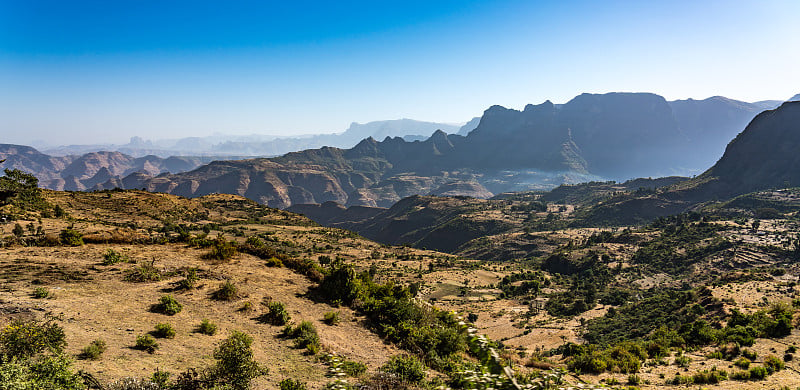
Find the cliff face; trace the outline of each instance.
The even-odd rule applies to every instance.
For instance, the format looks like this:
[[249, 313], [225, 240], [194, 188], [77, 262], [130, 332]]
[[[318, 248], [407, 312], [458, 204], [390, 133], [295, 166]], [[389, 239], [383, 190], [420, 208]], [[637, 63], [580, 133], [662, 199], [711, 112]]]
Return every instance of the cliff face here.
[[738, 135], [728, 145], [723, 155], [716, 164], [697, 179], [701, 183], [696, 191], [707, 192], [721, 198], [730, 198], [737, 195], [770, 188], [784, 188], [800, 185], [800, 110], [800, 100], [782, 104], [779, 108], [761, 113]]

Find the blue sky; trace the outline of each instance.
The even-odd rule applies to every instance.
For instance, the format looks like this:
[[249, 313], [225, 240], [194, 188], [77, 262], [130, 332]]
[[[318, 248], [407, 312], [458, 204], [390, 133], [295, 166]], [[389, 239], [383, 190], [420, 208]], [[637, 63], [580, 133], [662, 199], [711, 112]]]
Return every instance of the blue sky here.
[[658, 93], [670, 99], [721, 95], [742, 100], [785, 99], [800, 92], [800, 26], [800, 1], [774, 1], [401, 1], [332, 2], [328, 1], [74, 1], [0, 0], [0, 143], [28, 143], [40, 139], [52, 144], [124, 142], [130, 137], [163, 138], [225, 134], [299, 134], [343, 131], [351, 122], [404, 118], [446, 122], [465, 122], [495, 103], [514, 108], [547, 100], [563, 102], [582, 92], [641, 91]]

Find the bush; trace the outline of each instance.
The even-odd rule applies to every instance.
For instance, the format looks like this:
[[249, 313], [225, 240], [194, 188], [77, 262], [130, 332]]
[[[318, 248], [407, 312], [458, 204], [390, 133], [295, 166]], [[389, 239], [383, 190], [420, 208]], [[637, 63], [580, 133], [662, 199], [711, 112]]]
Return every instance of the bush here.
[[139, 263], [138, 265], [128, 272], [124, 279], [125, 281], [134, 282], [150, 282], [159, 281], [162, 279], [162, 275], [161, 271], [156, 268], [154, 264], [155, 260], [151, 261], [153, 262], [147, 263]]
[[627, 384], [632, 386], [636, 386], [641, 385], [642, 381], [641, 377], [635, 374], [634, 374], [627, 376]]
[[739, 371], [732, 374], [731, 375], [731, 379], [736, 380], [745, 381], [750, 379], [750, 372], [748, 371]]
[[112, 249], [108, 249], [103, 256], [104, 259], [102, 265], [111, 265], [119, 263], [128, 261], [127, 256], [120, 253]]
[[87, 346], [83, 348], [80, 357], [83, 359], [98, 360], [102, 354], [106, 349], [106, 343], [100, 339], [96, 339]]
[[266, 266], [271, 267], [279, 267], [277, 268], [283, 267], [283, 262], [279, 259], [275, 257], [271, 257], [266, 260]]
[[683, 368], [688, 367], [692, 359], [686, 356], [682, 355], [678, 356], [674, 359], [674, 364], [678, 366]]
[[744, 357], [740, 357], [742, 358], [737, 359], [734, 363], [735, 366], [742, 369], [748, 369], [751, 363], [751, 361]]
[[340, 318], [339, 317], [340, 313], [337, 311], [332, 311], [330, 312], [326, 312], [323, 319], [326, 324], [329, 325], [336, 325], [340, 322]]
[[190, 268], [186, 271], [184, 279], [177, 282], [176, 287], [178, 289], [185, 290], [189, 290], [195, 288], [197, 283], [199, 279], [196, 268]]
[[279, 384], [280, 390], [307, 390], [306, 385], [302, 382], [288, 378], [283, 380]]
[[752, 361], [756, 359], [757, 358], [757, 354], [756, 352], [751, 350], [745, 349], [746, 350], [742, 350], [742, 356]]
[[42, 355], [34, 359], [16, 360], [0, 363], [0, 389], [7, 390], [31, 390], [48, 389], [71, 390], [82, 390], [86, 388], [80, 375], [72, 372], [71, 367], [71, 358], [62, 354]]
[[82, 232], [81, 233], [76, 230], [68, 228], [61, 231], [60, 236], [59, 235], [62, 244], [70, 246], [80, 246], [84, 245]]
[[144, 350], [151, 354], [155, 352], [156, 349], [158, 349], [158, 344], [152, 336], [148, 334], [144, 334], [137, 337], [136, 341], [135, 348], [140, 350]]
[[161, 297], [159, 303], [155, 305], [155, 309], [154, 311], [168, 315], [174, 315], [178, 313], [182, 310], [182, 306], [175, 298], [168, 294]]
[[764, 358], [764, 366], [766, 367], [770, 374], [781, 370], [785, 368], [785, 363], [780, 359], [772, 355], [770, 355]]
[[768, 370], [765, 367], [761, 366], [754, 366], [749, 369], [749, 378], [752, 380], [761, 380], [765, 379], [768, 374]]
[[203, 257], [207, 259], [220, 260], [228, 260], [237, 254], [237, 250], [236, 243], [232, 241], [228, 241], [220, 236], [212, 244], [210, 252], [206, 253]]
[[238, 294], [238, 289], [230, 280], [226, 280], [223, 284], [220, 285], [219, 289], [212, 294], [212, 298], [216, 300], [230, 301], [236, 298]]
[[250, 236], [246, 239], [245, 243], [255, 248], [262, 248], [264, 245], [263, 241], [258, 237], [256, 236]]
[[198, 332], [206, 335], [213, 336], [217, 331], [217, 325], [214, 323], [207, 319], [203, 319], [200, 324], [198, 328]]
[[6, 326], [0, 332], [0, 352], [10, 358], [27, 358], [39, 353], [49, 350], [53, 353], [61, 353], [66, 345], [64, 330], [50, 318], [45, 321], [29, 320], [31, 321], [14, 320]]
[[692, 383], [697, 384], [716, 384], [722, 381], [727, 380], [728, 376], [727, 371], [713, 369], [709, 371], [707, 370], [695, 373], [692, 377]]
[[164, 338], [171, 339], [175, 337], [176, 333], [172, 326], [167, 323], [159, 323], [155, 325], [155, 330], [152, 334], [158, 338]]
[[426, 376], [426, 367], [421, 361], [414, 356], [392, 356], [388, 362], [383, 366], [381, 367], [381, 371], [391, 374], [395, 376], [402, 381], [414, 384], [420, 383]]
[[268, 312], [262, 316], [260, 320], [263, 322], [266, 322], [278, 326], [287, 324], [291, 318], [289, 314], [286, 310], [284, 305], [281, 302], [273, 301], [268, 304]]
[[294, 344], [296, 348], [306, 348], [310, 354], [315, 354], [319, 352], [320, 344], [320, 340], [315, 326], [310, 321], [303, 321], [296, 327], [292, 328], [291, 326], [287, 326], [284, 330], [284, 336], [294, 339]]
[[40, 299], [42, 299], [50, 297], [50, 293], [48, 289], [44, 287], [36, 287], [33, 292], [32, 294], [33, 298]]
[[252, 345], [253, 341], [252, 337], [242, 332], [237, 331], [233, 331], [231, 335], [218, 346], [213, 355], [217, 362], [214, 369], [214, 375], [217, 380], [227, 384], [236, 390], [249, 388], [249, 384], [253, 378], [266, 374], [267, 370], [263, 368], [253, 360], [253, 356]]

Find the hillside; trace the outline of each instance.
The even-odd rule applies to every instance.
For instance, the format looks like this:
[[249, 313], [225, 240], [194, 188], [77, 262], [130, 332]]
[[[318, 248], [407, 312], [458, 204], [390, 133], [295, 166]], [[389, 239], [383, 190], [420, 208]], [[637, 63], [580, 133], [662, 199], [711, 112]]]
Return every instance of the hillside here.
[[[170, 372], [169, 382], [193, 366], [203, 375], [214, 373], [201, 368], [216, 365], [214, 350], [236, 329], [253, 337], [253, 359], [269, 368], [269, 375], [254, 377], [251, 388], [276, 388], [283, 379], [299, 380], [314, 389], [332, 385], [337, 379], [328, 352], [364, 366], [366, 370], [344, 375], [363, 389], [422, 388], [444, 381], [453, 388], [490, 353], [471, 353], [479, 344], [466, 348], [465, 332], [446, 311], [453, 310], [491, 338], [504, 366], [511, 362], [521, 382], [554, 375], [569, 383], [588, 382], [599, 386], [634, 380], [651, 388], [670, 388], [672, 381], [685, 381], [715, 366], [726, 372], [720, 387], [753, 388], [800, 384], [797, 361], [787, 354], [779, 368], [773, 360], [800, 340], [797, 329], [773, 326], [796, 310], [782, 305], [796, 296], [786, 284], [800, 275], [794, 260], [796, 248], [782, 244], [798, 226], [790, 208], [755, 227], [752, 223], [720, 219], [708, 223], [698, 215], [667, 218], [640, 229], [612, 230], [549, 227], [539, 232], [484, 233], [461, 248], [461, 253], [506, 253], [508, 257], [482, 262], [426, 250], [381, 245], [344, 230], [321, 227], [300, 215], [269, 208], [235, 195], [212, 195], [192, 199], [141, 191], [60, 192], [44, 190], [41, 202], [25, 203], [13, 197], [0, 211], [12, 222], [0, 225], [3, 249], [0, 253], [0, 340], [10, 320], [45, 320], [48, 313], [65, 333], [66, 354], [77, 359], [71, 364], [106, 385], [127, 377], [150, 378], [155, 371]], [[547, 205], [547, 211], [536, 210], [536, 194], [517, 194], [515, 198], [492, 200], [457, 198], [415, 197], [402, 201], [410, 224], [429, 219], [444, 221], [449, 210], [473, 213], [477, 219], [503, 213], [529, 224], [529, 215], [552, 214], [569, 219], [572, 205]], [[269, 323], [270, 303], [281, 302], [292, 322], [311, 321], [320, 349], [297, 348], [299, 338], [280, 337], [283, 327]], [[392, 357], [411, 353], [427, 364], [427, 379], [414, 383], [395, 382], [386, 364]], [[159, 346], [149, 353], [136, 347], [137, 336], [158, 335], [153, 326], [167, 322], [176, 335], [155, 340]], [[746, 353], [752, 367], [772, 367], [762, 380], [742, 381], [739, 359]], [[155, 304], [168, 293], [183, 306], [176, 315], [163, 315]], [[732, 321], [752, 328], [752, 339], [738, 339], [742, 347], [730, 350], [727, 343], [737, 337]], [[107, 348], [96, 359], [82, 358], [83, 348], [100, 338]], [[623, 184], [595, 183], [596, 191], [625, 190], [642, 182]], [[515, 241], [532, 243], [536, 251], [512, 256]], [[660, 325], [667, 323], [681, 342], [658, 338]], [[212, 336], [197, 331], [204, 318], [218, 327]], [[698, 338], [692, 330], [699, 326], [715, 340]], [[330, 326], [323, 317], [337, 311], [339, 322]], [[570, 374], [547, 373], [555, 366], [570, 369]], [[587, 356], [602, 362], [602, 366], [585, 366]], [[228, 256], [216, 251], [229, 246], [236, 249]], [[660, 352], [648, 355], [645, 344]], [[430, 311], [430, 303], [445, 311]], [[424, 203], [430, 211], [417, 210]]]

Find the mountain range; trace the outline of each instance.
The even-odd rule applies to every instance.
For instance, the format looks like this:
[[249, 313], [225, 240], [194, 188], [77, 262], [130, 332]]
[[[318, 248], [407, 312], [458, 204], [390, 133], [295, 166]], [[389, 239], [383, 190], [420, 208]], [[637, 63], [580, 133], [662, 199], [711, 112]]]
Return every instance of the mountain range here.
[[[347, 208], [334, 202], [293, 205], [286, 210], [304, 215], [325, 226], [344, 228], [383, 243], [396, 245], [403, 244], [446, 251], [472, 257], [489, 258], [504, 250], [509, 257], [533, 255], [542, 243], [537, 235], [519, 234], [524, 230], [548, 230], [565, 227], [630, 226], [689, 211], [704, 211], [706, 215], [724, 213], [729, 216], [753, 215], [777, 208], [786, 212], [796, 211], [799, 207], [796, 192], [782, 190], [800, 184], [800, 159], [796, 152], [800, 147], [800, 101], [791, 101], [757, 115], [745, 129], [729, 143], [722, 157], [710, 168], [695, 178], [669, 177], [654, 179], [636, 179], [624, 183], [596, 182], [562, 186], [545, 193], [518, 193], [502, 194], [487, 200], [461, 197], [415, 196], [405, 198], [388, 208], [354, 206]], [[490, 247], [478, 241], [487, 237], [503, 244]]]
[[200, 137], [189, 137], [177, 139], [147, 140], [137, 137], [132, 137], [129, 143], [121, 145], [106, 144], [96, 145], [70, 145], [43, 149], [46, 153], [59, 156], [82, 154], [99, 151], [116, 151], [136, 157], [155, 155], [164, 158], [177, 155], [209, 156], [226, 157], [230, 159], [235, 156], [276, 156], [295, 151], [328, 146], [347, 148], [351, 147], [363, 139], [371, 136], [380, 139], [387, 136], [400, 137], [410, 141], [425, 139], [438, 128], [447, 132], [468, 131], [474, 129], [477, 123], [470, 128], [468, 124], [461, 127], [453, 124], [420, 121], [409, 119], [375, 121], [363, 124], [354, 122], [342, 133], [305, 135], [292, 137], [263, 135], [223, 136], [219, 135]]
[[[131, 182], [135, 187], [192, 197], [217, 192], [239, 194], [274, 207], [287, 207], [293, 204], [335, 202], [349, 206], [355, 205], [388, 207], [404, 197], [416, 194], [442, 193], [483, 197], [502, 192], [552, 188], [560, 184], [597, 180], [699, 173], [717, 159], [727, 143], [758, 113], [775, 102], [746, 103], [718, 97], [703, 100], [667, 101], [662, 96], [646, 93], [581, 94], [562, 106], [548, 101], [538, 105], [528, 105], [521, 111], [494, 105], [484, 112], [476, 128], [464, 136], [438, 131], [424, 141], [408, 142], [398, 137], [385, 137], [381, 142], [369, 137], [350, 149], [327, 147], [291, 153], [276, 158], [235, 161], [217, 161], [190, 172], [148, 178], [141, 175]], [[98, 187], [109, 188], [121, 184], [113, 181]]]
[[447, 128], [461, 134], [449, 134], [439, 129], [426, 139], [410, 141], [389, 134], [428, 130], [441, 124], [404, 120], [353, 124], [338, 140], [353, 140], [365, 134], [386, 135], [381, 142], [370, 136], [348, 150], [328, 146], [285, 154], [279, 157], [208, 162], [212, 157], [133, 157], [117, 152], [97, 152], [78, 157], [49, 157], [30, 149], [15, 148], [19, 155], [4, 166], [19, 166], [36, 174], [47, 188], [83, 190], [87, 189], [140, 188], [192, 197], [213, 193], [230, 193], [242, 195], [273, 207], [332, 201], [348, 206], [388, 207], [404, 197], [417, 194], [462, 195], [485, 198], [501, 192], [550, 189], [564, 183], [699, 173], [716, 160], [730, 139], [758, 113], [781, 103], [777, 101], [746, 103], [721, 97], [668, 101], [658, 95], [646, 93], [581, 94], [565, 104], [556, 105], [548, 101], [519, 110], [493, 106], [461, 128]]

